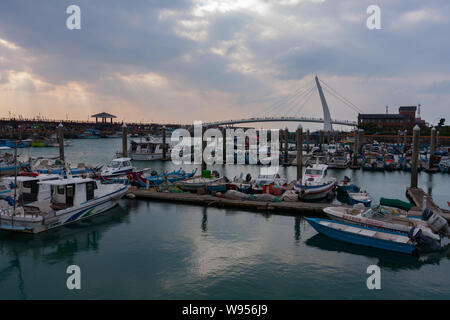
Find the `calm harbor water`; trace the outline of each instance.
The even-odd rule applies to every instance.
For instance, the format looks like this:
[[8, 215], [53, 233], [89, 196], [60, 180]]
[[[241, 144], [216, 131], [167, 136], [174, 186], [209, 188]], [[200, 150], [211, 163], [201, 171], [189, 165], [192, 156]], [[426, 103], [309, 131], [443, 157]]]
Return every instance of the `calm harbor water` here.
[[[402, 298], [421, 299], [450, 299], [450, 250], [418, 258], [350, 245], [329, 239], [317, 234], [302, 217], [271, 215], [242, 211], [123, 199], [118, 206], [107, 213], [76, 224], [38, 235], [28, 235], [0, 232], [0, 299], [241, 299], [398, 299]], [[342, 170], [330, 170], [331, 174], [339, 178], [348, 175], [377, 200], [382, 196], [406, 200], [405, 189], [411, 179], [408, 172], [373, 172]], [[71, 146], [66, 148], [66, 157], [74, 166], [79, 162], [94, 164], [109, 162], [121, 145], [121, 139], [99, 139], [95, 140], [74, 140]], [[433, 196], [438, 205], [445, 206], [448, 199], [449, 175], [420, 173], [419, 185]], [[80, 266], [82, 275], [82, 289], [71, 291], [66, 288], [66, 267], [73, 264]], [[255, 177], [260, 169], [256, 166], [237, 166], [227, 165], [214, 168], [230, 177], [249, 172]], [[376, 263], [381, 269], [381, 290], [368, 290], [366, 268]], [[150, 166], [157, 171], [175, 169], [170, 162], [139, 163], [140, 168]], [[46, 155], [57, 155], [58, 149], [20, 149], [21, 154]], [[295, 176], [295, 167], [282, 168], [280, 173], [292, 180]]]

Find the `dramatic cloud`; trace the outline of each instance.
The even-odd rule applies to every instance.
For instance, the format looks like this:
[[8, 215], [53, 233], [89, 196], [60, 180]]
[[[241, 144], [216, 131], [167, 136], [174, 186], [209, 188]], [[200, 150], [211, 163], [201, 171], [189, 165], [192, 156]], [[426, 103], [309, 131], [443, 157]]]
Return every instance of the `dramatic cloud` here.
[[[350, 0], [335, 1], [303, 0], [142, 0], [129, 1], [117, 0], [39, 1], [5, 0], [0, 3], [0, 111], [3, 117], [12, 114], [30, 117], [39, 113], [54, 118], [86, 119], [90, 114], [105, 111], [116, 114], [121, 121], [160, 121], [188, 123], [196, 119], [211, 120], [257, 116], [303, 87], [307, 89], [312, 86], [314, 74], [318, 76], [365, 112], [383, 112], [386, 105], [395, 110], [399, 105], [422, 104], [422, 115], [428, 122], [449, 112], [450, 46], [448, 39], [450, 4], [445, 0], [431, 2], [388, 0], [377, 1], [381, 11], [381, 30], [368, 30], [366, 26], [366, 10], [372, 1]], [[287, 115], [322, 116], [318, 94], [314, 91], [307, 102], [297, 100], [298, 106], [273, 107], [272, 114]], [[357, 112], [347, 107], [332, 96], [327, 95], [333, 119], [356, 119]], [[66, 25], [66, 9], [71, 3], [81, 7], [81, 30], [67, 30]]]

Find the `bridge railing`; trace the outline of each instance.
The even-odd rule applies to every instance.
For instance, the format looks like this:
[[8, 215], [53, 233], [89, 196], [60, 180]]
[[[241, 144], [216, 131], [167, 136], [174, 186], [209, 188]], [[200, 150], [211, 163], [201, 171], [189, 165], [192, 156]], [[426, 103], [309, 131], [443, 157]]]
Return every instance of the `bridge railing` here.
[[[279, 121], [283, 121], [287, 120], [294, 121], [299, 121], [324, 122], [324, 118], [304, 117], [253, 117], [251, 118], [243, 118], [236, 120], [230, 120], [210, 122], [204, 124], [209, 126], [211, 125], [226, 124], [241, 123], [250, 122]], [[333, 120], [330, 121], [334, 124], [338, 124], [350, 125], [352, 126], [357, 125], [357, 122], [346, 120]]]

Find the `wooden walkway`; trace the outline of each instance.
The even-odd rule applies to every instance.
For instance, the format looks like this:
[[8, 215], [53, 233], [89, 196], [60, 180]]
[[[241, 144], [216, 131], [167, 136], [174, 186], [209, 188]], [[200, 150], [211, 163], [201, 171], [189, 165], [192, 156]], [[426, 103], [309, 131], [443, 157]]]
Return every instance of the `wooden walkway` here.
[[309, 215], [320, 216], [324, 215], [323, 210], [324, 208], [329, 206], [329, 204], [323, 203], [310, 203], [297, 201], [291, 202], [284, 201], [280, 202], [268, 202], [248, 200], [234, 200], [217, 197], [209, 195], [199, 195], [191, 193], [176, 193], [149, 191], [147, 190], [132, 188], [129, 193], [133, 194], [138, 198], [159, 201], [164, 201], [174, 203], [179, 203], [206, 206], [210, 206], [222, 208], [230, 208], [253, 211], [264, 212], [270, 212], [279, 214], [296, 215]]
[[449, 221], [450, 221], [450, 211], [445, 209], [440, 208], [433, 200], [433, 199], [420, 188], [412, 188], [408, 187], [406, 192], [409, 199], [413, 202], [415, 206], [410, 211], [417, 213], [414, 215], [421, 215], [423, 210], [424, 195], [427, 197], [427, 207], [434, 212], [437, 212]]

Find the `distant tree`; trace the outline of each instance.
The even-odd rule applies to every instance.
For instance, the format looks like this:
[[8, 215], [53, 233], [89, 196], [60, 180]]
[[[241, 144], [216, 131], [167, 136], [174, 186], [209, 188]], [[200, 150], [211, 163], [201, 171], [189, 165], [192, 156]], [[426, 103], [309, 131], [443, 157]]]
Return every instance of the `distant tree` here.
[[438, 127], [440, 127], [444, 126], [445, 120], [445, 118], [442, 118], [439, 120]]

